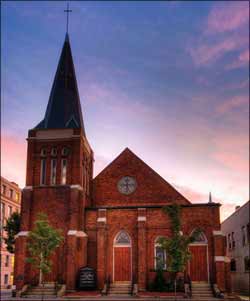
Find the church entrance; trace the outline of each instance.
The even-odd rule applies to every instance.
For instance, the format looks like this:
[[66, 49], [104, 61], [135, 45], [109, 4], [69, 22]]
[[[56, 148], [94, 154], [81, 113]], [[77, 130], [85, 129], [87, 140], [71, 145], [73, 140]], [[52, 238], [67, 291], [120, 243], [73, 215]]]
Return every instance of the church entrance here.
[[191, 281], [202, 282], [208, 282], [209, 278], [208, 263], [208, 249], [206, 236], [202, 233], [201, 233], [194, 243], [190, 244], [189, 249], [191, 253], [191, 259], [189, 263], [189, 274], [191, 278]]
[[120, 231], [116, 236], [114, 241], [113, 254], [113, 278], [114, 282], [126, 282], [131, 281], [132, 267], [131, 268], [132, 262], [131, 240], [128, 234], [124, 231]]

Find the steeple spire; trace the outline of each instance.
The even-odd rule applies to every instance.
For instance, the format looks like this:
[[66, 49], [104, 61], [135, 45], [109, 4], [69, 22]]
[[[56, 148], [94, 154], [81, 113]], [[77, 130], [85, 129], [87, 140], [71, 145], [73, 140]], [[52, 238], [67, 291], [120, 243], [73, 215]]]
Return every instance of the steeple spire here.
[[209, 203], [212, 203], [212, 196], [210, 191], [209, 194]]
[[80, 128], [83, 130], [83, 134], [85, 134], [80, 101], [75, 72], [68, 33], [66, 33], [65, 39], [62, 50], [57, 69], [55, 76], [48, 103], [44, 119], [35, 127], [38, 128], [45, 129], [62, 128]]

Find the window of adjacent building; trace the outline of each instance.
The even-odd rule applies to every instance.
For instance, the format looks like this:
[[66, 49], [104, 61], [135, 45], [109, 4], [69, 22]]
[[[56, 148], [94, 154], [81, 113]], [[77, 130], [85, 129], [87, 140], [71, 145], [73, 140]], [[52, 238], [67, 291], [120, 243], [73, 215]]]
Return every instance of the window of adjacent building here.
[[232, 271], [236, 271], [236, 260], [235, 259], [231, 259], [230, 266], [230, 270]]
[[231, 240], [231, 236], [232, 235], [228, 234], [228, 245], [229, 251], [232, 247]]
[[13, 189], [10, 189], [10, 198], [13, 199]]
[[17, 202], [19, 202], [19, 193], [16, 192], [16, 193], [15, 197]]
[[67, 176], [67, 161], [66, 159], [62, 159], [61, 170], [61, 184], [64, 185], [66, 184]]
[[1, 224], [3, 225], [4, 224], [5, 214], [5, 203], [2, 202], [1, 205]]
[[242, 234], [242, 245], [245, 246], [246, 242], [245, 226], [242, 226], [241, 230]]
[[40, 183], [41, 185], [45, 185], [46, 183], [46, 159], [42, 159], [41, 162], [40, 178]]
[[246, 256], [244, 259], [244, 264], [245, 272], [249, 272], [250, 270], [250, 260], [249, 256]]
[[9, 267], [9, 255], [6, 255], [5, 260], [5, 267]]
[[250, 225], [248, 222], [247, 227], [247, 238], [249, 244], [250, 242]]
[[233, 231], [232, 234], [232, 247], [234, 250], [236, 243], [235, 242], [234, 233]]
[[6, 195], [6, 185], [2, 185], [2, 191], [3, 195]]
[[52, 159], [51, 162], [51, 185], [55, 185], [56, 183], [56, 173], [57, 161], [56, 159]]
[[8, 206], [8, 216], [9, 218], [12, 214], [12, 206]]
[[154, 245], [155, 251], [155, 268], [156, 270], [161, 269], [165, 270], [167, 266], [166, 265], [166, 250], [162, 248], [162, 247], [159, 242], [159, 238], [158, 237], [155, 241], [155, 247]]
[[7, 285], [8, 285], [8, 274], [5, 274], [4, 277], [4, 284]]

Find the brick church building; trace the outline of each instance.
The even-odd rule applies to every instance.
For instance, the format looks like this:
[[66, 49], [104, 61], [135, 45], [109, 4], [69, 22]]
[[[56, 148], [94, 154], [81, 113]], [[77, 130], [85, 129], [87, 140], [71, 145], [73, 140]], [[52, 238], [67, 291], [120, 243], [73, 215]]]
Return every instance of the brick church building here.
[[229, 288], [228, 266], [225, 254], [225, 239], [220, 229], [219, 204], [211, 202], [194, 205], [135, 154], [128, 147], [93, 179], [94, 154], [85, 133], [80, 101], [69, 38], [66, 34], [44, 119], [28, 132], [28, 138], [26, 186], [22, 192], [21, 229], [16, 238], [15, 283], [19, 290], [27, 283], [35, 284], [38, 279], [38, 271], [34, 270], [24, 261], [27, 254], [27, 236], [33, 225], [39, 212], [47, 213], [51, 226], [62, 229], [65, 239], [53, 256], [53, 268], [46, 281], [58, 281], [65, 284], [68, 291], [76, 289], [77, 277], [80, 268], [86, 266], [93, 268], [96, 272], [98, 289], [102, 289], [108, 278], [112, 282], [133, 282], [137, 284], [139, 291], [146, 290], [155, 277], [159, 257], [165, 260], [167, 256], [158, 243], [159, 237], [171, 237], [170, 220], [161, 207], [175, 203], [181, 206], [182, 233], [190, 234], [197, 228], [203, 229], [199, 240], [190, 246], [192, 257], [186, 269], [192, 281], [215, 282], [223, 292]]

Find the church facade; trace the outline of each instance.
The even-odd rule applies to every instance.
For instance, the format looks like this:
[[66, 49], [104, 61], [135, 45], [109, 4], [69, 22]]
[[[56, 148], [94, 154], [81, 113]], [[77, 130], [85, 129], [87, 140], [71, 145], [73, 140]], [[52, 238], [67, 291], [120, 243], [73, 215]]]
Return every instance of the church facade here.
[[[46, 213], [52, 226], [63, 230], [64, 240], [53, 256], [53, 271], [47, 276], [46, 281], [65, 283], [68, 291], [77, 289], [77, 279], [80, 268], [86, 266], [93, 268], [96, 272], [98, 289], [102, 289], [109, 278], [110, 282], [132, 282], [137, 284], [140, 292], [146, 290], [155, 277], [159, 257], [166, 261], [167, 254], [159, 247], [158, 238], [171, 236], [170, 220], [161, 208], [175, 203], [181, 205], [181, 216], [182, 232], [188, 236], [197, 228], [202, 229], [200, 240], [189, 246], [192, 256], [186, 271], [192, 281], [200, 281], [217, 284], [221, 291], [226, 291], [230, 285], [227, 259], [225, 255], [225, 239], [220, 229], [219, 204], [213, 202], [198, 204], [193, 204], [182, 195], [129, 149], [127, 148], [93, 179], [94, 155], [86, 137], [69, 38], [67, 33], [64, 43], [49, 99], [44, 119], [28, 133], [28, 139], [26, 185], [22, 192], [21, 229], [16, 238], [15, 281], [18, 291], [26, 284], [37, 284], [39, 273], [24, 261], [27, 256], [27, 236], [40, 212]], [[168, 268], [164, 262], [164, 269]]]

